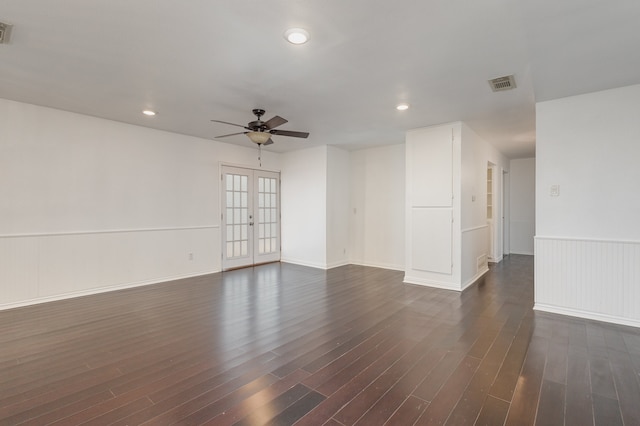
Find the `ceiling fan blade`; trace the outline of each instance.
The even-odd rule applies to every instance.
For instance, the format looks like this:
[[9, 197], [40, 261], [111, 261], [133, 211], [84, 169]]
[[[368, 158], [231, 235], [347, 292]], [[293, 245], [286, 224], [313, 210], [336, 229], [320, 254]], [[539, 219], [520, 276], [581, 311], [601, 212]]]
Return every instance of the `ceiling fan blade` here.
[[307, 132], [289, 131], [287, 130], [271, 130], [270, 133], [276, 135], [287, 136], [291, 137], [306, 138], [309, 136], [309, 133]]
[[211, 120], [209, 121], [220, 123], [231, 125], [248, 129], [246, 126], [237, 124], [224, 121], [216, 120]]
[[274, 143], [274, 142], [270, 137], [270, 139], [266, 141], [263, 145], [269, 145]]
[[249, 133], [247, 132], [239, 132], [237, 133], [227, 134], [219, 136], [215, 136], [214, 138], [221, 138], [231, 136], [243, 134]]
[[272, 129], [288, 122], [288, 120], [278, 116], [274, 116], [274, 117], [270, 119], [264, 123], [267, 129]]

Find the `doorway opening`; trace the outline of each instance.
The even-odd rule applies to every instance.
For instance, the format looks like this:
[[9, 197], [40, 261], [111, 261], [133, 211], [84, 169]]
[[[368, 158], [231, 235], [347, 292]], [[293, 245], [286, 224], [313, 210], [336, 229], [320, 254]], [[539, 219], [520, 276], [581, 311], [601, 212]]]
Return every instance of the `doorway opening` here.
[[222, 269], [227, 270], [280, 260], [281, 253], [280, 234], [280, 176], [278, 172], [274, 172], [237, 167], [222, 166]]
[[502, 190], [503, 188], [503, 181], [502, 169], [495, 164], [487, 162], [487, 178], [486, 182], [487, 186], [487, 209], [486, 216], [488, 231], [488, 260], [492, 263], [496, 263], [501, 262], [503, 255], [504, 213], [503, 209], [504, 203]]

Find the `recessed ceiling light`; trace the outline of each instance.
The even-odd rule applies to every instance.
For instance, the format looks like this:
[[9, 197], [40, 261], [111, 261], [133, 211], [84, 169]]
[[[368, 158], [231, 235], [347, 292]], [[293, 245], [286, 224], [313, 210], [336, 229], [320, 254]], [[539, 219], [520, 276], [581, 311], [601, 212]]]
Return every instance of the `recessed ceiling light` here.
[[396, 109], [400, 111], [404, 111], [410, 108], [408, 104], [400, 104], [396, 106]]
[[286, 40], [293, 44], [303, 44], [307, 42], [309, 38], [309, 34], [306, 30], [299, 28], [292, 28], [287, 30], [284, 34]]
[[156, 114], [156, 112], [151, 110], [143, 110], [142, 113], [148, 116], [155, 116]]

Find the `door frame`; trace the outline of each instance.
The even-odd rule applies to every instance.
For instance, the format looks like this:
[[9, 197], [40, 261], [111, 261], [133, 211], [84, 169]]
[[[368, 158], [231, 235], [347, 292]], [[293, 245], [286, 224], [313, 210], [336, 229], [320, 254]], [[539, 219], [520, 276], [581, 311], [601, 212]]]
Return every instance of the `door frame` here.
[[[280, 261], [281, 255], [281, 171], [223, 162], [219, 162], [219, 171], [220, 179], [219, 186], [220, 233], [221, 261], [221, 271], [253, 266], [260, 264]], [[227, 224], [225, 216], [226, 197], [225, 176], [225, 168], [239, 169], [246, 170], [251, 177], [249, 180], [252, 194], [250, 192], [248, 203], [250, 207], [249, 215], [252, 215], [251, 236], [249, 243], [251, 255], [251, 259], [247, 262], [232, 262], [229, 266], [226, 261], [226, 238]], [[277, 191], [276, 201], [277, 221], [276, 228], [277, 248], [277, 252], [266, 256], [258, 254], [259, 242], [259, 208], [258, 203], [259, 195], [257, 182], [259, 173], [276, 175]], [[258, 256], [263, 256], [260, 260]]]

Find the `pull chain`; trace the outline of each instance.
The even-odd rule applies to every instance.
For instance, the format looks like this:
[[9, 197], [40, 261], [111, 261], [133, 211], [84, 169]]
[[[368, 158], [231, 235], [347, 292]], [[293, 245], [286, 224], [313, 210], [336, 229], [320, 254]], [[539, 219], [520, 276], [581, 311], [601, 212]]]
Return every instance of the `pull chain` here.
[[261, 150], [262, 144], [258, 144], [259, 148], [259, 153], [258, 157], [259, 163], [259, 167], [262, 167], [261, 160]]

